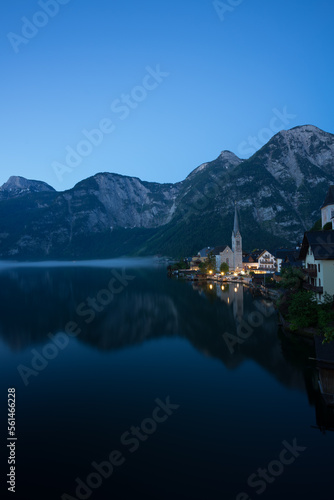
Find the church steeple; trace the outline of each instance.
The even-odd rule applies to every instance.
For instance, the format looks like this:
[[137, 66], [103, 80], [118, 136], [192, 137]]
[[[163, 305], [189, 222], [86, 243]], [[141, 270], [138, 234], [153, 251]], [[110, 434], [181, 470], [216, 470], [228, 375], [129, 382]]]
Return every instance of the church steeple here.
[[233, 267], [234, 271], [240, 272], [243, 268], [242, 259], [242, 239], [240, 231], [238, 216], [237, 211], [237, 204], [235, 201], [234, 227], [232, 233], [232, 240], [233, 262]]
[[235, 236], [239, 231], [239, 235], [240, 233], [239, 224], [237, 210], [237, 205], [235, 200], [235, 208], [234, 223], [234, 227], [233, 232]]

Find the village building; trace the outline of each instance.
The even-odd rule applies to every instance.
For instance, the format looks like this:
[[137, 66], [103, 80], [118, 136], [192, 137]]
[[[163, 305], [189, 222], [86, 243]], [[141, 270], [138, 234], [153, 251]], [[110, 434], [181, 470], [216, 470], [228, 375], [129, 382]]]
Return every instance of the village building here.
[[235, 202], [234, 224], [232, 234], [232, 248], [227, 245], [214, 247], [206, 247], [198, 252], [197, 256], [193, 257], [191, 263], [191, 268], [194, 270], [199, 269], [200, 263], [205, 261], [210, 253], [214, 255], [216, 259], [216, 272], [220, 272], [220, 265], [224, 262], [228, 265], [230, 271], [239, 272], [243, 271], [242, 250], [242, 239], [240, 231], [236, 204]]
[[276, 267], [276, 272], [281, 274], [281, 270], [287, 267], [297, 267], [302, 268], [302, 262], [299, 258], [300, 248], [296, 249], [279, 249], [275, 251]]
[[[324, 301], [325, 293], [333, 297], [334, 295], [334, 231], [330, 229], [323, 231], [310, 231], [304, 233], [304, 237], [300, 251], [299, 257], [303, 262], [304, 269], [307, 276], [307, 280], [304, 284], [304, 288], [314, 291], [319, 301]], [[333, 223], [334, 213], [334, 186], [330, 186], [323, 205], [321, 208], [321, 222], [323, 227], [329, 222]]]
[[265, 250], [263, 251], [262, 251], [258, 258], [258, 273], [274, 273], [276, 269], [276, 259], [269, 251]]
[[308, 290], [315, 292], [319, 301], [323, 301], [324, 294], [334, 295], [334, 231], [313, 231], [305, 233], [300, 252], [300, 257], [304, 262], [304, 268], [307, 275], [307, 281], [303, 286]]
[[251, 253], [247, 255], [243, 258], [243, 266], [244, 270], [249, 272], [253, 271], [256, 274], [261, 274], [274, 273], [276, 270], [276, 258], [269, 251], [265, 250], [259, 250]]
[[255, 272], [257, 271], [259, 266], [258, 261], [258, 254], [252, 253], [248, 254], [246, 254], [243, 258], [243, 268], [245, 272]]
[[218, 273], [220, 271], [220, 267], [222, 263], [226, 263], [229, 267], [230, 268], [232, 268], [233, 264], [233, 253], [231, 249], [228, 245], [224, 245], [226, 246], [219, 246], [214, 248], [212, 252], [212, 253], [216, 258], [216, 269]]
[[321, 220], [322, 228], [328, 223], [332, 223], [332, 229], [334, 229], [334, 186], [330, 186], [328, 191], [323, 205], [321, 208]]
[[204, 248], [200, 250], [196, 256], [192, 257], [190, 264], [191, 269], [195, 271], [199, 269], [199, 265], [204, 262], [207, 258], [209, 253], [215, 248], [212, 247], [204, 247]]

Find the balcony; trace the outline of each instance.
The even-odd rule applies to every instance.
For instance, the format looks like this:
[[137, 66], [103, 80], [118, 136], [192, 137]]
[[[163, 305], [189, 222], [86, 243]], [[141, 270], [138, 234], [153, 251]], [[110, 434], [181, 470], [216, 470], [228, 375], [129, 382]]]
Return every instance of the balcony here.
[[308, 283], [304, 283], [303, 286], [305, 290], [313, 291], [314, 292], [319, 294], [323, 294], [323, 287], [316, 286]]
[[316, 278], [317, 276], [317, 268], [315, 267], [307, 267], [309, 268], [305, 268], [305, 270], [307, 274], [310, 278]]

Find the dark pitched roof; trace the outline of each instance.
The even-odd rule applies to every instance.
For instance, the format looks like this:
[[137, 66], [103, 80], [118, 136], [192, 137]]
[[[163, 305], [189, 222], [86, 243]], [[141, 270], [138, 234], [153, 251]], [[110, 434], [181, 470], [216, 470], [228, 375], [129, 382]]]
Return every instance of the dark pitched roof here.
[[275, 251], [275, 255], [276, 259], [280, 259], [284, 262], [282, 263], [287, 263], [292, 265], [297, 263], [301, 261], [298, 261], [300, 250], [292, 249], [294, 250], [283, 249], [279, 249]]
[[257, 262], [259, 257], [261, 253], [260, 251], [258, 252], [256, 252], [245, 255], [243, 255], [243, 262], [246, 263], [252, 263]]
[[254, 262], [252, 261], [254, 260], [252, 260], [250, 255], [246, 255], [248, 256], [243, 256], [243, 259], [242, 259], [244, 263]]
[[305, 260], [309, 247], [311, 246], [312, 251], [316, 260], [334, 260], [334, 231], [314, 231], [310, 232], [305, 232], [302, 246], [300, 252], [299, 259]]
[[329, 205], [334, 205], [334, 187], [333, 185], [329, 187], [324, 203], [321, 208], [323, 208]]
[[224, 252], [224, 251], [227, 247], [227, 245], [223, 245], [225, 246], [219, 246], [215, 247], [212, 251], [213, 255], [218, 255], [222, 252]]
[[206, 247], [204, 248], [197, 253], [201, 256], [199, 257], [207, 257], [208, 253], [214, 249], [211, 247]]
[[295, 252], [297, 252], [297, 256], [299, 252], [294, 249], [283, 249], [279, 248], [281, 249], [277, 249], [274, 254], [277, 259], [285, 259], [287, 256], [294, 255]]

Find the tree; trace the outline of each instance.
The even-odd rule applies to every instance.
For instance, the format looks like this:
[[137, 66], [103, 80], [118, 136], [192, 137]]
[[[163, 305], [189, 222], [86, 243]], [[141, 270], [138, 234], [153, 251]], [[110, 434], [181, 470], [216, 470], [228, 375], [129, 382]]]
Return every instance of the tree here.
[[181, 260], [175, 263], [171, 266], [171, 269], [174, 270], [189, 269], [190, 267], [188, 259], [181, 259]]
[[290, 304], [289, 303], [288, 314], [290, 323], [290, 327], [292, 331], [309, 327], [314, 326], [317, 324], [318, 309], [316, 300], [313, 292], [307, 291], [299, 291], [291, 295]]
[[216, 268], [216, 259], [215, 254], [214, 256], [212, 252], [209, 252], [204, 262], [199, 266], [202, 271], [206, 273], [209, 273], [210, 271], [215, 272]]
[[310, 230], [311, 231], [321, 231], [322, 229], [322, 222], [321, 218], [319, 219], [318, 219]]
[[302, 289], [303, 282], [306, 280], [306, 276], [300, 268], [290, 266], [282, 269], [281, 274], [282, 279], [280, 283], [282, 287], [291, 291], [297, 291]]
[[322, 230], [325, 231], [332, 230], [332, 222], [328, 222], [323, 226]]
[[333, 296], [325, 292], [323, 299], [323, 304], [319, 305], [318, 316], [318, 324], [324, 336], [323, 343], [328, 343], [334, 340], [334, 317], [333, 300]]
[[229, 265], [225, 262], [223, 262], [220, 266], [220, 272], [225, 273], [225, 274], [229, 272]]

